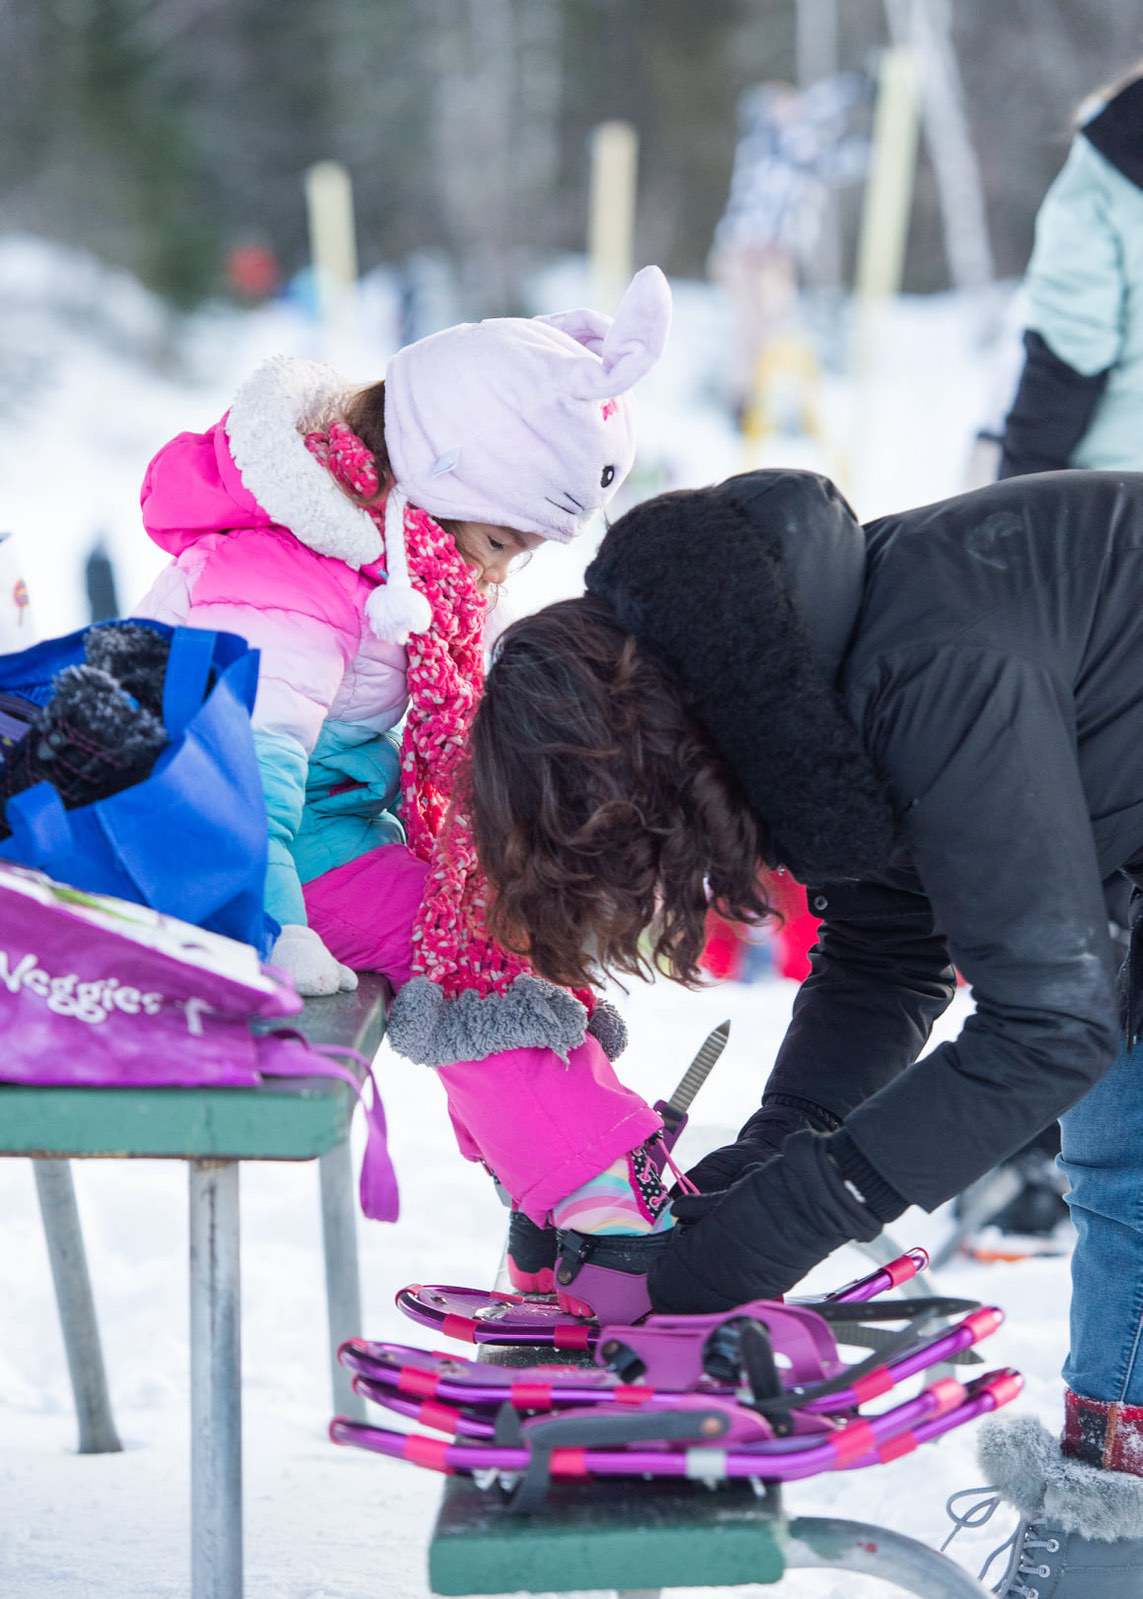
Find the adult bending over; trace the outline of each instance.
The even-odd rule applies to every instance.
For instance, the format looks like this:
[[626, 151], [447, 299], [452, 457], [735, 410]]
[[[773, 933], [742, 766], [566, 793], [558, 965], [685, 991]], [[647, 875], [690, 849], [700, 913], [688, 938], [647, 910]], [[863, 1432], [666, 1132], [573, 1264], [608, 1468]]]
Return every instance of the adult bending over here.
[[[1117, 868], [1143, 874], [1143, 474], [1070, 472], [1024, 477], [861, 527], [832, 483], [808, 473], [765, 471], [645, 502], [612, 526], [587, 576], [587, 593], [517, 623], [503, 638], [473, 730], [471, 800], [481, 861], [497, 890], [496, 930], [550, 980], [578, 985], [599, 968], [632, 974], [643, 964], [647, 926], [659, 964], [682, 981], [695, 979], [709, 894], [730, 915], [765, 913], [757, 868], [782, 866], [807, 883], [823, 932], [759, 1108], [737, 1138], [692, 1172], [704, 1196], [676, 1203], [680, 1226], [650, 1275], [651, 1298], [662, 1310], [699, 1312], [785, 1291], [842, 1242], [870, 1238], [912, 1203], [934, 1209], [1062, 1114], [1076, 1248], [1064, 1454], [1031, 1419], [988, 1435], [988, 1468], [1030, 1522], [1017, 1543], [1004, 1593], [1025, 1593], [1028, 1562], [1071, 1562], [1052, 1599], [1111, 1599], [1143, 1590], [1143, 1338], [1143, 1052], [1135, 1055], [1139, 956], [1127, 963], [1120, 1059], [1114, 964], [1100, 884]], [[977, 1006], [959, 1036], [913, 1064], [954, 992], [954, 965], [969, 978]]]

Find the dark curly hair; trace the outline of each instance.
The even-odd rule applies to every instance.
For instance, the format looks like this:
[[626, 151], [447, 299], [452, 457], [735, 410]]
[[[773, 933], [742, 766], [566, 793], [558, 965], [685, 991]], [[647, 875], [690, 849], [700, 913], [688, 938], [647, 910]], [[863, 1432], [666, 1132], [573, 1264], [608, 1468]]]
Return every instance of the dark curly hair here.
[[725, 763], [686, 706], [680, 686], [621, 629], [606, 601], [587, 594], [549, 607], [512, 625], [503, 635], [473, 724], [465, 793], [482, 866], [494, 889], [489, 928], [505, 946], [527, 955], [540, 976], [571, 987], [594, 981], [602, 972], [648, 976], [654, 968], [686, 984], [698, 983], [708, 907], [734, 920], [755, 924], [773, 913], [760, 877], [766, 841]]

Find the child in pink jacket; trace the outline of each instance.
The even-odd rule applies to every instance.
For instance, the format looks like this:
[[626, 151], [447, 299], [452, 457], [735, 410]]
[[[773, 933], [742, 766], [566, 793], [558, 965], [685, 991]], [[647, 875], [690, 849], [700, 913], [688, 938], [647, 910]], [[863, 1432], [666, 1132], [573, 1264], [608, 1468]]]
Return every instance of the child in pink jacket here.
[[[356, 970], [382, 971], [396, 988], [388, 1035], [398, 1052], [439, 1069], [463, 1152], [493, 1170], [517, 1206], [513, 1253], [522, 1287], [549, 1283], [555, 1235], [538, 1231], [552, 1218], [579, 1234], [647, 1244], [664, 1239], [670, 1211], [644, 1144], [658, 1131], [659, 1117], [617, 1080], [609, 1060], [622, 1046], [622, 1024], [605, 1003], [546, 983], [483, 934], [484, 892], [458, 786], [467, 727], [483, 682], [486, 597], [517, 554], [550, 539], [566, 542], [613, 497], [634, 462], [633, 424], [627, 392], [660, 356], [670, 322], [669, 288], [656, 267], [635, 277], [613, 321], [587, 310], [539, 319], [502, 319], [448, 329], [397, 352], [383, 382], [355, 391], [327, 368], [294, 359], [269, 361], [243, 386], [229, 412], [205, 434], [179, 434], [150, 463], [141, 494], [146, 531], [173, 557], [137, 614], [240, 633], [262, 652], [254, 725], [271, 830], [266, 909], [282, 926], [271, 958], [310, 996], [356, 986]], [[624, 1242], [614, 1263], [625, 1272], [643, 1269]], [[399, 791], [406, 842], [391, 811]], [[405, 718], [399, 754], [391, 731]]]

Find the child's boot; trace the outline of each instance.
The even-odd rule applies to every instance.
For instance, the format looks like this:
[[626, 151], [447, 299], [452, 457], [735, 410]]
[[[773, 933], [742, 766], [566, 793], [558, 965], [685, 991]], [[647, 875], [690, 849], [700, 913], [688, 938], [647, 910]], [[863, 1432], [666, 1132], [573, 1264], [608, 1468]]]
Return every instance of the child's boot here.
[[560, 1308], [572, 1315], [594, 1319], [603, 1324], [634, 1324], [652, 1310], [647, 1284], [648, 1274], [670, 1242], [670, 1230], [641, 1236], [591, 1235], [561, 1229], [555, 1275], [555, 1288]]
[[520, 1210], [513, 1209], [510, 1216], [508, 1235], [507, 1262], [509, 1279], [514, 1290], [523, 1293], [549, 1294], [553, 1292], [558, 1237], [555, 1227], [540, 1227]]
[[559, 1228], [559, 1250], [555, 1273], [555, 1289], [560, 1307], [571, 1314], [614, 1323], [635, 1323], [651, 1310], [646, 1277], [669, 1243], [673, 1221], [669, 1199], [654, 1152], [645, 1144], [628, 1153], [553, 1207], [553, 1220]]
[[[982, 1579], [999, 1554], [1008, 1553], [1008, 1565], [993, 1592], [1005, 1599], [1136, 1599], [1143, 1594], [1143, 1475], [1143, 1408], [1101, 1404], [1068, 1395], [1068, 1421], [1063, 1448], [1039, 1421], [1028, 1416], [989, 1424], [980, 1430], [979, 1454], [982, 1467], [992, 1485], [976, 1509], [960, 1516], [949, 1505], [958, 1527], [982, 1525], [1001, 1502], [1012, 1505], [1021, 1517], [1012, 1538], [995, 1553], [981, 1573]], [[1108, 1465], [1091, 1464], [1080, 1430], [1081, 1413], [1088, 1444], [1102, 1416], [1103, 1447], [1098, 1451]]]

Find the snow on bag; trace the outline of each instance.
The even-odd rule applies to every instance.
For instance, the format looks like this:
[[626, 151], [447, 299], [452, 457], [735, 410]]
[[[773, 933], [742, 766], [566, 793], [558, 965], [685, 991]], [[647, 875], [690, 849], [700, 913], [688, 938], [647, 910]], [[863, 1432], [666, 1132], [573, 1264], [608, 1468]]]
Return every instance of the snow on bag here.
[[352, 1070], [290, 1028], [254, 1032], [251, 1023], [289, 1018], [303, 1009], [301, 1000], [282, 975], [260, 961], [254, 948], [136, 904], [69, 888], [39, 874], [0, 862], [0, 1024], [6, 1045], [0, 1059], [0, 1080], [24, 1085], [110, 1087], [255, 1087], [266, 1077], [335, 1077], [348, 1083], [365, 1105], [368, 1135], [360, 1182], [361, 1209], [373, 1220], [396, 1220], [398, 1208], [397, 1186], [388, 1153], [383, 1109], [369, 1063], [356, 1056], [372, 1086], [368, 1101]]

